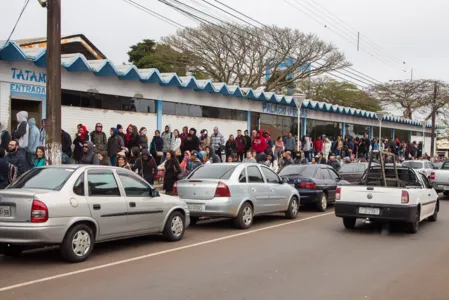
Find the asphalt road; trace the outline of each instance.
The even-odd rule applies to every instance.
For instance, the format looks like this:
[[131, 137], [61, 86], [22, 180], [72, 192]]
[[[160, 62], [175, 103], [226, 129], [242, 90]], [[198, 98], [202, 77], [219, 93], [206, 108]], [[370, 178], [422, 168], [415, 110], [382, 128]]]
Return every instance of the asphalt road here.
[[300, 219], [293, 221], [286, 220], [280, 215], [257, 218], [252, 229], [248, 231], [235, 231], [229, 221], [204, 222], [188, 230], [183, 241], [176, 243], [166, 243], [159, 237], [148, 237], [98, 245], [87, 262], [80, 264], [67, 264], [60, 262], [57, 250], [50, 250], [30, 252], [19, 258], [0, 257], [0, 300], [36, 299], [57, 300], [87, 299], [106, 300], [211, 299], [277, 299], [282, 300], [295, 299], [330, 299], [334, 300], [371, 299], [380, 300], [384, 299], [401, 300], [449, 299], [449, 289], [446, 284], [449, 277], [449, 200], [442, 200], [439, 218], [436, 223], [423, 222], [417, 235], [411, 235], [399, 230], [390, 230], [372, 225], [361, 224], [353, 231], [345, 230], [340, 219], [335, 218], [331, 209], [326, 215], [309, 211], [301, 211]]

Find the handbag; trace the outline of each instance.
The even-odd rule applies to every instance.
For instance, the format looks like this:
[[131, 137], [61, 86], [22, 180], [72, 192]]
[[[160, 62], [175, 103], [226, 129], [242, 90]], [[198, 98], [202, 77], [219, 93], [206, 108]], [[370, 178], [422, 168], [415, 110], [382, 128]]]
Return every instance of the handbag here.
[[156, 154], [156, 157], [163, 157], [163, 152], [161, 151], [157, 151], [157, 148], [154, 142], [153, 141], [154, 150]]
[[181, 156], [182, 154], [181, 150], [179, 149], [178, 148], [175, 152], [176, 157], [177, 156]]

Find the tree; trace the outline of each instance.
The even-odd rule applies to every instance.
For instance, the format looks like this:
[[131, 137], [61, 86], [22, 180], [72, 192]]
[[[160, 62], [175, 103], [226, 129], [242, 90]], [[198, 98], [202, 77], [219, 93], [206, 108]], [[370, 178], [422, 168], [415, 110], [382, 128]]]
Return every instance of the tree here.
[[337, 105], [350, 107], [370, 111], [377, 111], [381, 110], [379, 102], [364, 91], [359, 89], [356, 85], [346, 82], [340, 82], [328, 77], [321, 77], [308, 81], [302, 81], [300, 86], [302, 90], [310, 90], [310, 98], [315, 101], [323, 102]]
[[[182, 53], [190, 53], [192, 57], [190, 66], [193, 70], [202, 72], [215, 81], [256, 89], [261, 87], [266, 91], [281, 92], [284, 88], [289, 87], [310, 75], [319, 75], [331, 71], [345, 68], [352, 65], [346, 60], [344, 55], [333, 45], [320, 40], [316, 35], [303, 33], [298, 30], [273, 26], [260, 28], [226, 23], [219, 26], [212, 24], [203, 24], [196, 28], [187, 28], [180, 30], [175, 34], [162, 38], [163, 42]], [[273, 75], [270, 80], [266, 80], [267, 73]], [[310, 68], [313, 63], [314, 67]]]
[[131, 50], [128, 53], [129, 57], [129, 61], [139, 68], [157, 68], [161, 73], [174, 72], [181, 76], [184, 76], [188, 70], [189, 62], [189, 53], [178, 52], [168, 45], [164, 44], [159, 44], [152, 40], [146, 39], [130, 47]]

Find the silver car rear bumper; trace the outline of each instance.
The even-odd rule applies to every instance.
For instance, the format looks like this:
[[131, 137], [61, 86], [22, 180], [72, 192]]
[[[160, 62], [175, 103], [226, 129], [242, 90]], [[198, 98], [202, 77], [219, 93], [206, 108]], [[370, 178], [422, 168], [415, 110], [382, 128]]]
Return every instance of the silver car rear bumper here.
[[[238, 214], [238, 210], [241, 203], [236, 203], [231, 200], [231, 198], [213, 198], [215, 199], [207, 200], [183, 199], [189, 207], [190, 215], [192, 217], [236, 217]], [[192, 206], [198, 206], [201, 205], [201, 210], [192, 209], [191, 205]]]
[[36, 245], [59, 244], [61, 243], [64, 237], [66, 230], [66, 226], [50, 226], [46, 226], [42, 224], [33, 224], [29, 223], [25, 224], [19, 224], [0, 222], [0, 243], [16, 244], [25, 245]]

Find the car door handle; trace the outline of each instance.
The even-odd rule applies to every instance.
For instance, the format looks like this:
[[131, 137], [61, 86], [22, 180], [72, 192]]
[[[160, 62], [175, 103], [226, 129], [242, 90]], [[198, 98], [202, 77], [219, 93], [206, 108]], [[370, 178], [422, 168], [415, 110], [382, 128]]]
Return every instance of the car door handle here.
[[431, 196], [431, 194], [428, 194], [428, 196]]
[[253, 191], [251, 192], [256, 192], [256, 189], [254, 188], [250, 189]]
[[136, 207], [136, 203], [134, 202], [130, 202], [129, 205], [131, 207]]
[[99, 204], [94, 204], [93, 207], [94, 210], [100, 210], [101, 209], [101, 205]]
[[274, 192], [275, 190], [276, 189], [271, 189], [271, 192]]

